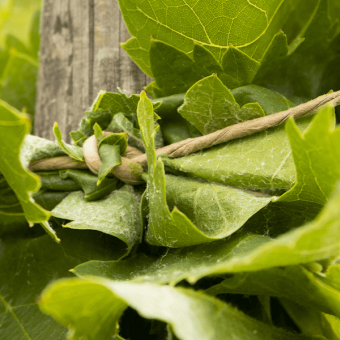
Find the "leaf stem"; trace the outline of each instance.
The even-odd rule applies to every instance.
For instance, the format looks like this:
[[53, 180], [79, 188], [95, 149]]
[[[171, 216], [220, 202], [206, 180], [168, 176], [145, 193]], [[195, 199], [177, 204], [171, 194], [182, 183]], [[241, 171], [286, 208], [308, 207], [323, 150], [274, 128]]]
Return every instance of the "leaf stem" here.
[[55, 231], [51, 227], [47, 221], [42, 221], [44, 222], [40, 222], [40, 224], [46, 232], [49, 235], [58, 243], [60, 243], [60, 239], [57, 236]]

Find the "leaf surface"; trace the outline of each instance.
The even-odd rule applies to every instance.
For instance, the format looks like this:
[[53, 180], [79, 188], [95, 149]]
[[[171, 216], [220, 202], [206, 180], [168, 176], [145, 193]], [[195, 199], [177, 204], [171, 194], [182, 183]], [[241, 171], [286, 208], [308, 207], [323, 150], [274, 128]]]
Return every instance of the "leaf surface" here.
[[121, 157], [119, 156], [124, 156], [127, 148], [128, 143], [127, 138], [127, 133], [114, 133], [100, 140], [98, 146], [98, 150], [102, 163], [99, 170], [98, 175], [98, 186], [102, 181], [110, 172], [114, 167], [121, 164]]
[[94, 175], [89, 171], [85, 170], [79, 170], [70, 169], [60, 171], [60, 176], [63, 180], [70, 179], [76, 182], [83, 191], [85, 195], [84, 196], [85, 201], [94, 201], [102, 198], [112, 193], [116, 189], [118, 182], [118, 178], [106, 178], [97, 186], [98, 177]]
[[[0, 318], [1, 322], [0, 333], [0, 339], [62, 340], [66, 338], [67, 329], [59, 324], [52, 318], [41, 313], [37, 304], [37, 297], [48, 283], [58, 278], [70, 276], [69, 269], [84, 261], [96, 258], [98, 260], [118, 259], [120, 255], [117, 251], [117, 243], [111, 236], [92, 231], [81, 232], [68, 229], [63, 230], [57, 229], [62, 241], [59, 245], [47, 235], [39, 236], [39, 230], [35, 236], [31, 235], [25, 238], [15, 237], [0, 239], [1, 250], [0, 259], [1, 270], [0, 275]], [[32, 233], [37, 228], [31, 229], [27, 228]]]
[[139, 240], [142, 232], [139, 214], [139, 202], [138, 198], [131, 187], [126, 186], [118, 190], [114, 191], [111, 195], [101, 200], [88, 202], [85, 200], [82, 192], [75, 192], [70, 194], [51, 212], [53, 216], [65, 220], [72, 220], [64, 226], [72, 229], [87, 230], [96, 230], [113, 236], [125, 243], [125, 248], [123, 245], [121, 256], [126, 255]]
[[129, 305], [146, 318], [162, 320], [170, 324], [176, 336], [182, 339], [224, 339], [231, 336], [235, 338], [250, 339], [308, 339], [308, 338], [283, 331], [269, 326], [247, 316], [233, 307], [218, 300], [194, 291], [164, 286], [164, 287], [146, 284], [117, 283], [112, 281], [96, 279], [85, 281], [75, 280], [59, 280], [45, 289], [39, 303], [41, 308], [44, 312], [54, 316], [60, 323], [69, 326], [75, 340], [84, 337], [88, 339], [110, 339], [116, 332], [117, 323], [122, 312]]
[[[259, 56], [264, 52], [267, 46], [261, 43], [261, 38], [268, 31], [269, 36], [276, 33], [279, 28], [272, 28], [270, 24], [283, 2], [267, 2], [263, 1], [255, 4], [247, 1], [240, 1], [236, 3], [225, 3], [219, 0], [211, 2], [207, 1], [193, 2], [181, 0], [175, 4], [167, 2], [160, 6], [158, 2], [153, 0], [146, 3], [139, 0], [128, 1], [120, 0], [119, 2], [122, 13], [130, 33], [133, 37], [123, 46], [130, 56], [142, 69], [147, 75], [152, 76], [149, 61], [150, 36], [178, 48], [189, 56], [192, 52], [196, 43], [202, 45], [213, 54], [216, 59], [220, 61], [227, 50], [230, 44], [237, 48], [246, 47], [256, 51]], [[282, 15], [281, 21], [287, 19]]]
[[[125, 273], [124, 279], [150, 282], [175, 284], [184, 279], [193, 282], [208, 275], [215, 275], [225, 273], [231, 273], [263, 270], [275, 267], [288, 266], [307, 263], [329, 258], [335, 256], [339, 256], [339, 240], [338, 236], [340, 225], [339, 210], [340, 194], [339, 187], [332, 199], [328, 202], [318, 217], [312, 222], [301, 227], [288, 232], [275, 239], [259, 235], [251, 235], [247, 232], [233, 235], [232, 237], [216, 242], [175, 250], [170, 250], [158, 259], [149, 260], [143, 265], [143, 258], [133, 270], [125, 272], [124, 261], [120, 263], [115, 262], [102, 266], [91, 263], [80, 266], [83, 276], [91, 275], [92, 270], [100, 276], [101, 268], [105, 268], [103, 276], [108, 276], [119, 281], [119, 276], [115, 278], [115, 271]], [[128, 259], [129, 266], [135, 267], [132, 259]], [[107, 270], [112, 265], [115, 270]]]
[[78, 161], [84, 161], [84, 158], [83, 149], [75, 145], [70, 145], [66, 143], [62, 140], [62, 135], [57, 123], [55, 123], [53, 128], [53, 132], [57, 141], [59, 145], [68, 156]]
[[248, 120], [258, 118], [266, 115], [258, 103], [248, 103], [241, 107], [236, 102], [234, 97], [225, 85], [214, 75], [213, 75], [198, 82], [188, 90], [185, 96], [184, 104], [180, 107], [178, 111], [184, 118], [190, 122], [203, 134], [208, 134], [229, 126]]
[[292, 266], [288, 267], [283, 267], [253, 272], [248, 272], [235, 274], [232, 278], [227, 278], [217, 285], [213, 286], [206, 291], [207, 294], [216, 295], [228, 293], [239, 294], [272, 296], [287, 299], [310, 309], [334, 315], [339, 317], [340, 313], [340, 291], [326, 284], [320, 279], [321, 273], [313, 273], [302, 266]]
[[[226, 237], [238, 229], [254, 214], [269, 203], [272, 198], [245, 192], [234, 188], [230, 188], [213, 184], [205, 184], [182, 178], [169, 176], [165, 177], [162, 160], [157, 160], [154, 147], [154, 128], [152, 103], [142, 94], [137, 112], [142, 135], [147, 154], [149, 175], [148, 176], [149, 224], [146, 234], [146, 241], [153, 245], [173, 247], [181, 247], [208, 242]], [[170, 205], [175, 206], [171, 214], [167, 204], [166, 196], [168, 196]]]

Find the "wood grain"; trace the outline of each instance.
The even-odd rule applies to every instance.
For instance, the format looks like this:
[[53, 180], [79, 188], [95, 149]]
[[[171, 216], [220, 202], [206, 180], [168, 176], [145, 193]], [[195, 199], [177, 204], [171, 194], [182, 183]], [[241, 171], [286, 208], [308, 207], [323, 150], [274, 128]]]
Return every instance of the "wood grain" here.
[[114, 0], [44, 0], [41, 30], [40, 64], [35, 125], [35, 134], [48, 139], [55, 140], [52, 131], [53, 123], [57, 121], [65, 139], [70, 142], [69, 132], [77, 128], [84, 113], [91, 105], [99, 90], [116, 91], [118, 86], [127, 94], [139, 93], [150, 81], [129, 58], [119, 44], [127, 40], [129, 35], [119, 10], [118, 2]]

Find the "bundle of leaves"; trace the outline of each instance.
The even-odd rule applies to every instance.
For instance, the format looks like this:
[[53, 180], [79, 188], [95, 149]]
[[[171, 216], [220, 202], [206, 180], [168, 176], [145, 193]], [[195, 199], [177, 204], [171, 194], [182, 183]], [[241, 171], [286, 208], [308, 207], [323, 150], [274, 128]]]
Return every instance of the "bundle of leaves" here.
[[340, 87], [340, 26], [338, 22], [340, 7], [338, 0], [300, 0], [262, 1], [234, 0], [162, 1], [118, 0], [132, 38], [122, 46], [145, 73], [154, 79], [144, 93], [128, 97], [124, 94], [101, 91], [77, 130], [70, 133], [73, 144], [64, 143], [57, 123], [54, 127], [56, 143], [30, 135], [30, 120], [6, 102], [0, 100], [0, 263], [0, 339], [69, 339], [80, 340], [139, 339], [340, 339], [340, 186], [340, 128], [336, 126], [334, 105], [340, 103]]

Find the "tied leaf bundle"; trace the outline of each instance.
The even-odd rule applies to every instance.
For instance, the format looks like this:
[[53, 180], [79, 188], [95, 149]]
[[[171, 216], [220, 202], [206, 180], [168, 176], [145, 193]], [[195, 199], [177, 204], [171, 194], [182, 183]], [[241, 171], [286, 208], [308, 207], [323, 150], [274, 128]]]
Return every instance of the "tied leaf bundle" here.
[[159, 1], [119, 0], [121, 11], [132, 38], [121, 45], [134, 61], [154, 81], [139, 94], [127, 96], [120, 90], [116, 93], [101, 91], [76, 130], [69, 133], [74, 143], [66, 144], [56, 122], [53, 128], [55, 143], [29, 134], [31, 120], [10, 100], [0, 102], [0, 339], [71, 339], [76, 340], [149, 339], [217, 340], [234, 339], [340, 339], [340, 129], [335, 120], [340, 101], [340, 23], [340, 7], [337, 0], [302, 0], [260, 1], [237, 0]]

